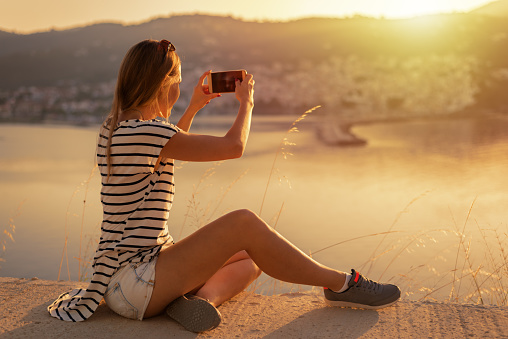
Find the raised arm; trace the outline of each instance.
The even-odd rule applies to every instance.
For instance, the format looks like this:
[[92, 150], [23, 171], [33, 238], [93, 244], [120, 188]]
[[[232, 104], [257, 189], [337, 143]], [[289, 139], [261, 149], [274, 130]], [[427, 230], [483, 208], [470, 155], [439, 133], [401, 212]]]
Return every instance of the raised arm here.
[[[238, 114], [233, 124], [227, 133], [222, 137], [195, 134], [189, 133], [184, 129], [172, 137], [166, 144], [162, 150], [161, 155], [162, 157], [188, 161], [213, 161], [237, 158], [241, 157], [245, 149], [249, 134], [251, 122], [251, 117], [254, 104], [253, 93], [254, 95], [254, 82], [252, 74], [247, 74], [243, 82], [237, 81], [236, 86], [235, 94], [240, 103]], [[182, 126], [190, 126], [193, 117], [192, 110], [188, 109], [189, 113], [188, 117], [182, 122]], [[181, 127], [179, 122], [178, 127]]]

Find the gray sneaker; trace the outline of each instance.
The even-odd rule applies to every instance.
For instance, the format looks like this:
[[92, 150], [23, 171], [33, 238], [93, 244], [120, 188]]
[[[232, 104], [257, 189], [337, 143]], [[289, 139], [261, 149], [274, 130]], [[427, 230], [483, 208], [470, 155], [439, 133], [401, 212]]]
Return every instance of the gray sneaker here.
[[390, 284], [383, 284], [365, 278], [359, 273], [352, 269], [352, 277], [348, 284], [349, 288], [343, 292], [339, 293], [333, 291], [327, 288], [324, 288], [324, 295], [325, 303], [331, 306], [346, 307], [351, 307], [367, 309], [380, 309], [394, 304], [400, 297], [400, 290], [397, 286]]
[[189, 294], [180, 297], [175, 300], [165, 309], [168, 316], [182, 325], [186, 330], [193, 332], [202, 332], [216, 328], [222, 320], [220, 312], [207, 300], [197, 296]]

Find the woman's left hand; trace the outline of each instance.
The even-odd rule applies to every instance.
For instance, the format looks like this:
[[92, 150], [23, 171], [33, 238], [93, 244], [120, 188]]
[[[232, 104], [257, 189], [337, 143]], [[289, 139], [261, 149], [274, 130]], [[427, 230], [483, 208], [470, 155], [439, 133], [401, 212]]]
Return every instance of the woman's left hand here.
[[201, 109], [213, 99], [222, 96], [218, 93], [209, 93], [209, 84], [204, 84], [204, 80], [211, 71], [211, 69], [202, 75], [199, 80], [197, 85], [194, 88], [191, 100], [190, 101], [189, 107], [193, 107], [196, 111]]

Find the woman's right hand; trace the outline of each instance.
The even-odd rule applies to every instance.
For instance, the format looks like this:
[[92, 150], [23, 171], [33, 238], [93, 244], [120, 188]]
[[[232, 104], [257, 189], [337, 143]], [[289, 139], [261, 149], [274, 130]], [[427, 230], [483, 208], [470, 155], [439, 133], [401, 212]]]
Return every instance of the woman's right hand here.
[[240, 81], [238, 78], [236, 81], [235, 95], [238, 100], [242, 103], [249, 103], [254, 104], [254, 86], [255, 82], [252, 74], [246, 74], [246, 75], [243, 81]]
[[218, 93], [209, 93], [209, 85], [205, 85], [204, 82], [206, 78], [211, 71], [210, 70], [201, 75], [197, 84], [194, 88], [192, 96], [190, 102], [189, 106], [195, 107], [196, 112], [202, 108], [212, 100], [222, 95]]

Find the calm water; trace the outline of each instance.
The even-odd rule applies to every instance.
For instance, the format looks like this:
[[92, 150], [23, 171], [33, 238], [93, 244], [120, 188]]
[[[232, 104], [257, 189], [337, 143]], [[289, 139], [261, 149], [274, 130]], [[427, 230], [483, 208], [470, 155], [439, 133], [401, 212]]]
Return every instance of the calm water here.
[[[366, 147], [339, 148], [321, 145], [316, 139], [309, 119], [300, 126], [301, 132], [289, 134], [289, 140], [297, 144], [289, 149], [294, 155], [285, 159], [279, 153], [261, 215], [284, 235], [317, 260], [339, 269], [360, 268], [374, 277], [405, 284], [405, 291], [411, 294], [422, 287], [435, 288], [448, 282], [456, 261], [459, 239], [453, 231], [464, 229], [473, 268], [485, 263], [488, 247], [497, 250], [508, 232], [506, 208], [508, 204], [508, 118], [496, 118], [452, 120], [367, 125], [354, 128], [354, 133], [370, 141]], [[99, 175], [93, 171], [96, 129], [62, 126], [36, 126], [0, 124], [0, 231], [6, 228], [11, 217], [16, 228], [15, 243], [8, 241], [0, 268], [0, 276], [52, 279], [57, 278], [67, 230], [68, 257], [71, 279], [78, 279], [78, 259], [81, 236], [81, 258], [90, 259], [101, 218]], [[176, 239], [193, 231], [208, 220], [233, 209], [246, 208], [259, 212], [276, 152], [285, 133], [284, 128], [265, 128], [271, 124], [255, 119], [245, 158], [217, 164], [180, 163], [176, 175], [177, 194], [169, 223], [171, 232]], [[219, 136], [225, 129], [214, 127], [206, 130]], [[60, 279], [68, 278], [65, 258]], [[317, 253], [321, 249], [339, 242], [364, 237], [349, 241]], [[460, 250], [458, 261], [462, 269], [465, 250]], [[372, 235], [388, 231], [394, 232], [387, 235]], [[465, 222], [474, 200], [469, 221]]]

